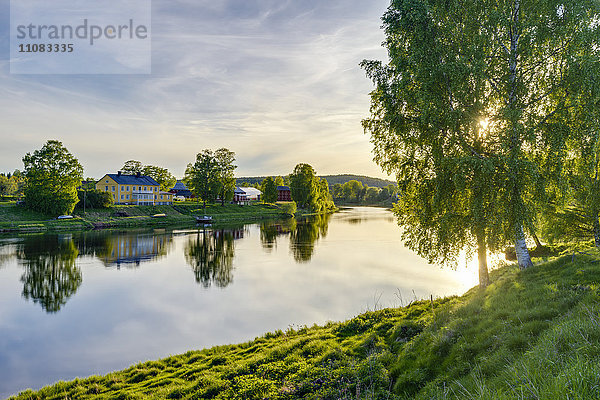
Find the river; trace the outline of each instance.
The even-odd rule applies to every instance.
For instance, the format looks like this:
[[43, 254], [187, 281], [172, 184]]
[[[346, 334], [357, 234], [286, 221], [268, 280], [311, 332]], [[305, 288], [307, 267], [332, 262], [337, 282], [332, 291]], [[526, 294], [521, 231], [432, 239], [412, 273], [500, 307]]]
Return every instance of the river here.
[[401, 232], [392, 214], [384, 209], [357, 207], [326, 216], [265, 222], [222, 228], [205, 227], [181, 230], [111, 231], [0, 236], [0, 397], [4, 398], [27, 388], [37, 389], [53, 382], [123, 369], [135, 363], [217, 345], [248, 341], [267, 332], [348, 319], [364, 311], [405, 305], [416, 299], [463, 293], [477, 283], [477, 268], [460, 267], [456, 270], [431, 265], [402, 245]]

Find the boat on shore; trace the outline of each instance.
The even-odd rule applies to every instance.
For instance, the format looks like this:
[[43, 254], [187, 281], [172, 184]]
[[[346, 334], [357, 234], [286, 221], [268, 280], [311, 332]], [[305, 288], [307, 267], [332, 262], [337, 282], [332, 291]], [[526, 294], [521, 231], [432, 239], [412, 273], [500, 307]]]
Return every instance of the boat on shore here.
[[199, 223], [212, 223], [213, 221], [212, 216], [196, 216], [196, 222]]

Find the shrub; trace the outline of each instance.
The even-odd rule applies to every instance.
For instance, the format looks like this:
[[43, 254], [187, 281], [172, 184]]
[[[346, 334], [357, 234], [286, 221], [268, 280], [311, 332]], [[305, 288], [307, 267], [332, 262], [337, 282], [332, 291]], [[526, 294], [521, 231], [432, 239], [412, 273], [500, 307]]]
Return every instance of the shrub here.
[[293, 202], [280, 202], [276, 203], [283, 212], [288, 215], [292, 216], [296, 213], [297, 209], [297, 207], [296, 202], [292, 201]]
[[97, 190], [78, 190], [78, 196], [79, 202], [76, 204], [76, 208], [84, 209], [84, 198], [85, 200], [85, 208], [110, 208], [113, 204], [114, 201], [110, 193]]

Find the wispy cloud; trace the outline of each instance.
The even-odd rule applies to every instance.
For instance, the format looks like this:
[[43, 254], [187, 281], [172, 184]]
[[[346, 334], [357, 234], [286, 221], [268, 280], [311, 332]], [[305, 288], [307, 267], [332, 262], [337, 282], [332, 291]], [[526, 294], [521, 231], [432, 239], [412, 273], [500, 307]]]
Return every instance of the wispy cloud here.
[[[40, 147], [45, 140], [58, 137], [81, 161], [90, 177], [120, 168], [124, 161], [131, 158], [168, 167], [177, 175], [182, 175], [186, 165], [203, 148], [229, 147], [237, 153], [239, 175], [289, 173], [297, 162], [309, 162], [321, 173], [351, 172], [382, 175], [373, 162], [367, 136], [363, 135], [360, 120], [368, 115], [370, 83], [357, 64], [364, 58], [385, 58], [380, 42], [384, 39], [378, 25], [388, 1], [338, 0], [327, 1], [235, 0], [228, 1], [154, 0], [153, 5], [152, 41], [153, 55], [152, 76], [103, 76], [9, 75], [7, 61], [1, 59], [0, 90], [1, 135], [4, 145], [0, 147], [0, 171], [22, 167], [20, 159], [24, 153]], [[0, 30], [0, 47], [6, 47], [7, 30]], [[7, 13], [6, 8], [0, 5], [0, 13]]]

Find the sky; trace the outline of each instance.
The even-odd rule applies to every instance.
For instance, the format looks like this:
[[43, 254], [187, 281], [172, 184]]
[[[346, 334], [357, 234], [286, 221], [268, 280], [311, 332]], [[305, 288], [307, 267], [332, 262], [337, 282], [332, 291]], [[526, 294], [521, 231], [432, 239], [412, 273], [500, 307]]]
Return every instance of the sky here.
[[107, 173], [114, 173], [129, 159], [167, 168], [178, 177], [182, 177], [186, 167], [202, 149], [226, 147], [236, 153], [237, 176], [288, 175], [299, 162], [311, 163], [319, 175], [349, 173], [387, 177], [372, 160], [372, 147], [361, 126], [361, 120], [369, 116], [369, 94], [373, 86], [358, 65], [364, 59], [386, 60], [380, 19], [390, 0], [152, 0], [152, 73], [144, 75], [22, 75], [10, 73], [10, 0], [0, 0], [0, 171], [22, 169], [22, 155], [40, 148], [49, 139], [58, 139], [79, 159], [85, 170], [85, 176], [98, 178]]

